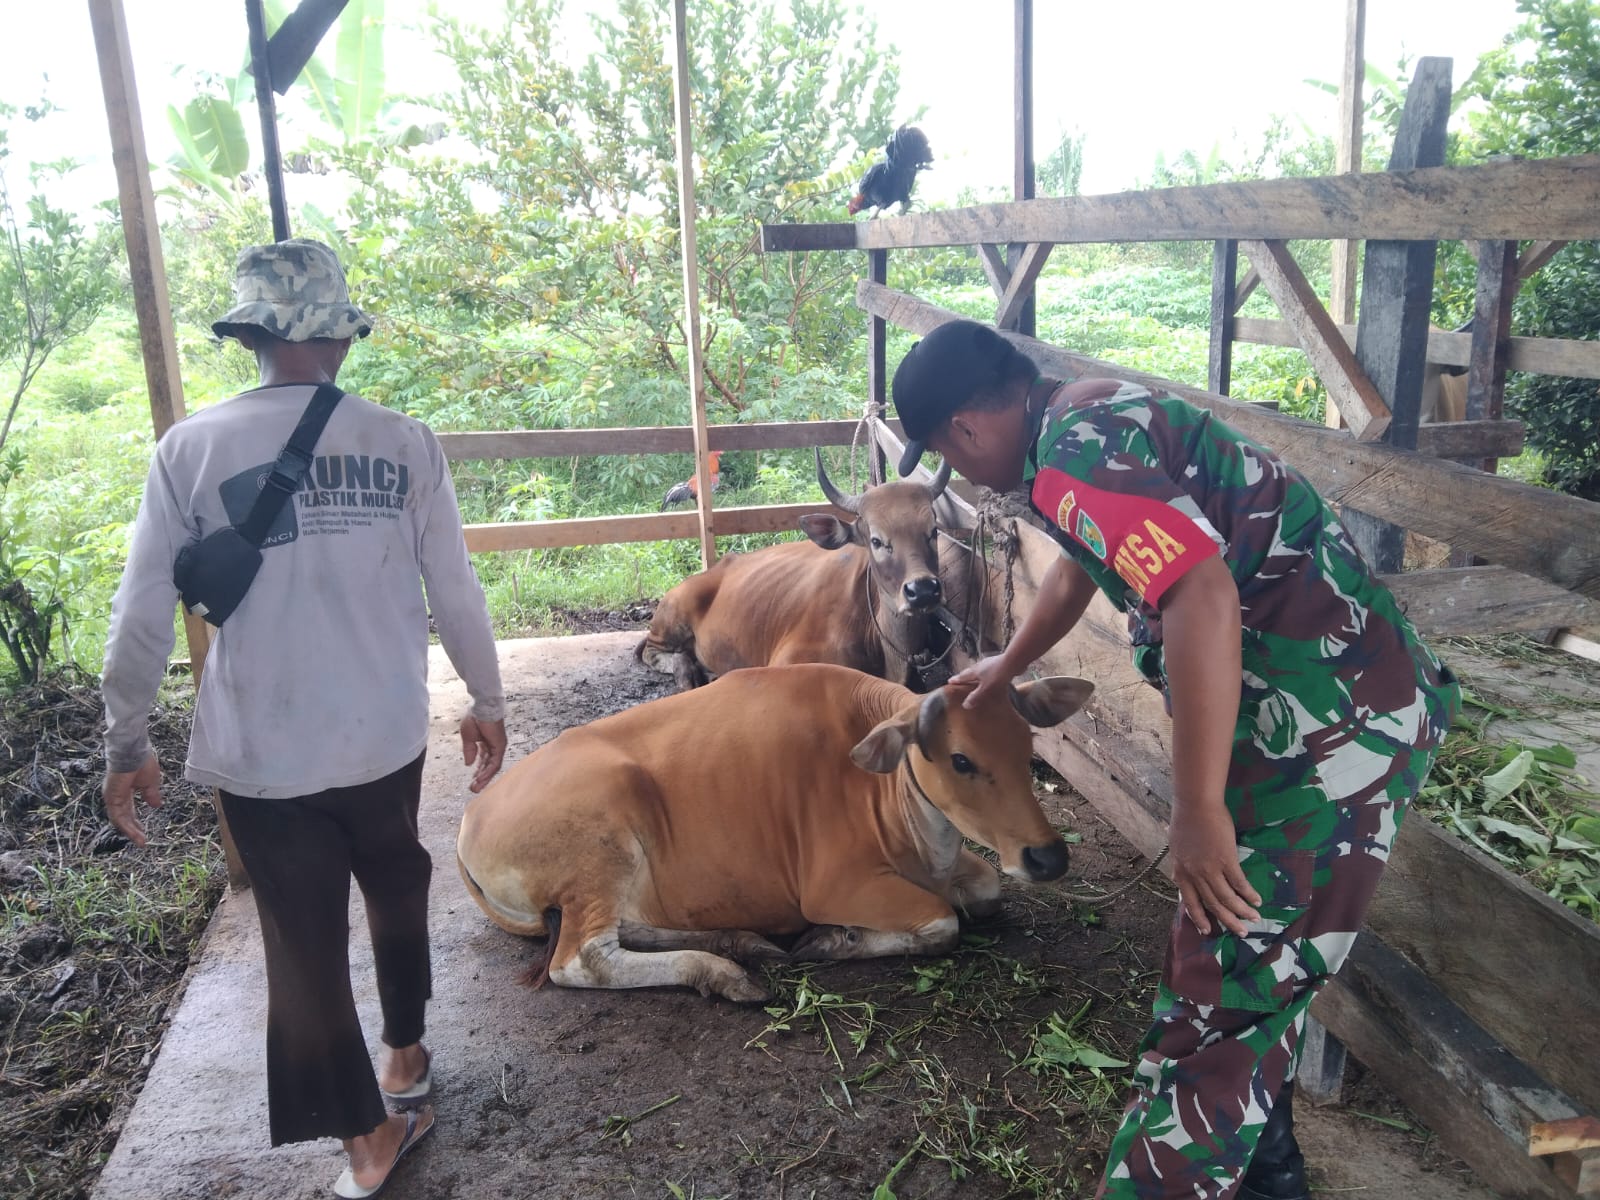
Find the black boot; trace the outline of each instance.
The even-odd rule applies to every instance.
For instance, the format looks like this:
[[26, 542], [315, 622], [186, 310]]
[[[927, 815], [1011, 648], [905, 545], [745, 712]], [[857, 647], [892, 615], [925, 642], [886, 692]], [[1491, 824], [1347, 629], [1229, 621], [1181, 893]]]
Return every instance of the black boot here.
[[1294, 1083], [1291, 1079], [1283, 1088], [1272, 1108], [1237, 1196], [1237, 1200], [1309, 1200], [1310, 1195], [1301, 1154], [1293, 1130], [1292, 1102]]

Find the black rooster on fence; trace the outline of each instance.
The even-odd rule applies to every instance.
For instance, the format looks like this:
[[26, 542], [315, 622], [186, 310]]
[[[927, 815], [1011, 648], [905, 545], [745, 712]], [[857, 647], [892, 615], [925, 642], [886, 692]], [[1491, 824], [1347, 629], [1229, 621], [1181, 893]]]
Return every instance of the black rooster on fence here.
[[872, 166], [864, 175], [847, 207], [851, 216], [868, 207], [880, 212], [898, 201], [902, 214], [907, 210], [918, 171], [932, 167], [933, 158], [928, 139], [917, 127], [903, 125], [889, 137], [885, 147], [886, 159]]

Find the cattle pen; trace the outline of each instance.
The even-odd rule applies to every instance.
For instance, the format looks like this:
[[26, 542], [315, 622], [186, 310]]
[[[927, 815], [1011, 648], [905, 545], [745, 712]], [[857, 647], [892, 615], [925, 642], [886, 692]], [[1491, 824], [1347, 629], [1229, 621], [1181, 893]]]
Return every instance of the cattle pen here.
[[[1032, 198], [1030, 0], [1017, 0], [1017, 201], [861, 222], [762, 228], [766, 253], [863, 253], [857, 297], [868, 333], [867, 422], [852, 420], [707, 425], [702, 389], [693, 386], [692, 423], [667, 427], [461, 432], [439, 436], [450, 461], [694, 452], [703, 468], [708, 452], [850, 446], [867, 437], [876, 480], [901, 443], [886, 406], [888, 327], [923, 334], [958, 315], [890, 286], [891, 252], [970, 245], [995, 291], [994, 323], [1040, 366], [1061, 375], [1131, 378], [1205, 406], [1278, 452], [1346, 511], [1366, 551], [1426, 635], [1549, 632], [1600, 627], [1600, 506], [1495, 476], [1494, 463], [1521, 450], [1523, 429], [1501, 411], [1508, 369], [1600, 379], [1600, 344], [1511, 338], [1508, 325], [1515, 289], [1570, 241], [1600, 239], [1600, 158], [1442, 167], [1449, 89], [1448, 63], [1420, 62], [1390, 172], [1045, 200]], [[1344, 1047], [1398, 1095], [1500, 1195], [1556, 1200], [1600, 1195], [1600, 1020], [1600, 930], [1418, 814], [1408, 819], [1364, 938], [1320, 1001], [1301, 1077], [1305, 1091], [1329, 1101], [1339, 1095]], [[1031, 296], [1055, 244], [1142, 241], [1214, 242], [1210, 365], [1206, 389], [1155, 379], [1034, 339]], [[1171, 793], [1166, 715], [1127, 661], [1118, 613], [1098, 598], [1078, 630], [1042, 664], [1100, 685], [1088, 717], [1036, 735], [1035, 748], [1136, 850], [1149, 857], [1162, 846]], [[158, 433], [184, 413], [153, 208], [120, 3], [91, 0], [124, 192], [122, 201]], [[951, 534], [981, 555], [982, 597], [952, 588], [951, 617], [979, 633], [972, 651], [994, 646], [1024, 610], [1055, 550], [1041, 532], [959, 484]], [[714, 509], [707, 494], [697, 511], [473, 525], [465, 533], [472, 553], [698, 538], [787, 531], [819, 502]], [[1325, 384], [1335, 427], [1316, 426], [1227, 398], [1235, 342], [1299, 345]], [[1367, 243], [1359, 319], [1315, 297], [1287, 244], [1297, 239]], [[1427, 321], [1435, 242], [1474, 242], [1479, 266], [1471, 332], [1430, 332]], [[1468, 369], [1467, 420], [1430, 426], [1418, 420], [1422, 379], [1429, 365]], [[591, 997], [562, 1010], [572, 1021], [550, 1040], [577, 1065], [595, 1048], [585, 1034], [610, 1011]], [[538, 1090], [512, 1072], [482, 1104], [496, 1122], [536, 1110]], [[1450, 546], [1450, 567], [1404, 572], [1405, 530]], [[1270, 295], [1282, 317], [1269, 323], [1237, 315], [1257, 288]], [[606, 1119], [606, 1137], [623, 1138], [648, 1112]], [[771, 1172], [784, 1183], [812, 1160], [801, 1150]], [[203, 665], [207, 630], [189, 623], [196, 676]], [[668, 1000], [673, 1017], [689, 1021], [697, 997]]]

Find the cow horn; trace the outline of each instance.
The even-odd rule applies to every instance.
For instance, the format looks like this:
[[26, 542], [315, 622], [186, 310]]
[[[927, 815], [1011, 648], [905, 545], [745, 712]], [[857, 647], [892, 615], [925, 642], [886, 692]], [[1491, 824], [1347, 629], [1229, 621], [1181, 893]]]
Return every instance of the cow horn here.
[[939, 469], [931, 483], [927, 485], [930, 503], [938, 500], [947, 487], [951, 474], [951, 465], [948, 459], [943, 459]]
[[925, 756], [931, 758], [928, 747], [935, 730], [935, 725], [945, 715], [946, 699], [944, 692], [940, 689], [926, 695], [919, 708], [916, 729], [916, 744]]
[[815, 448], [816, 465], [818, 480], [825, 497], [836, 507], [851, 514], [859, 514], [861, 495], [853, 495], [842, 493], [833, 485], [826, 472], [819, 448]]

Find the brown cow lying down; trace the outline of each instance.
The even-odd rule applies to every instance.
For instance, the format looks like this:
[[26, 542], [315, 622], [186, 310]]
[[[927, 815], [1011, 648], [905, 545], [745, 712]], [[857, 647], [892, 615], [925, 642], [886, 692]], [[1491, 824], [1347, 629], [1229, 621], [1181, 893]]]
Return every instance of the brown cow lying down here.
[[[468, 889], [493, 922], [512, 933], [548, 937], [541, 971], [560, 986], [613, 988], [682, 985], [745, 1002], [764, 1000], [768, 992], [731, 959], [835, 959], [950, 952], [958, 944], [958, 909], [979, 916], [998, 909], [1000, 888], [995, 868], [962, 845], [963, 835], [997, 851], [1004, 872], [1032, 883], [1057, 879], [1067, 867], [1067, 848], [1035, 799], [1030, 771], [1031, 725], [1054, 726], [1084, 704], [1093, 684], [1063, 676], [1026, 684], [968, 711], [960, 702], [967, 692], [945, 688], [925, 696], [850, 669], [821, 664], [736, 671], [703, 688], [657, 700], [564, 733], [515, 765], [466, 807], [458, 840], [458, 861]], [[765, 939], [805, 933], [789, 954]]]
[[942, 596], [933, 504], [948, 484], [950, 469], [946, 463], [931, 484], [893, 480], [858, 494], [842, 494], [829, 480], [818, 451], [816, 465], [822, 491], [835, 506], [857, 517], [849, 523], [827, 513], [802, 516], [799, 523], [810, 541], [785, 543], [748, 553], [729, 555], [670, 590], [660, 603], [635, 656], [648, 665], [674, 675], [680, 689], [700, 686], [710, 677], [744, 667], [830, 662], [911, 684], [910, 665], [942, 632], [935, 615]]

